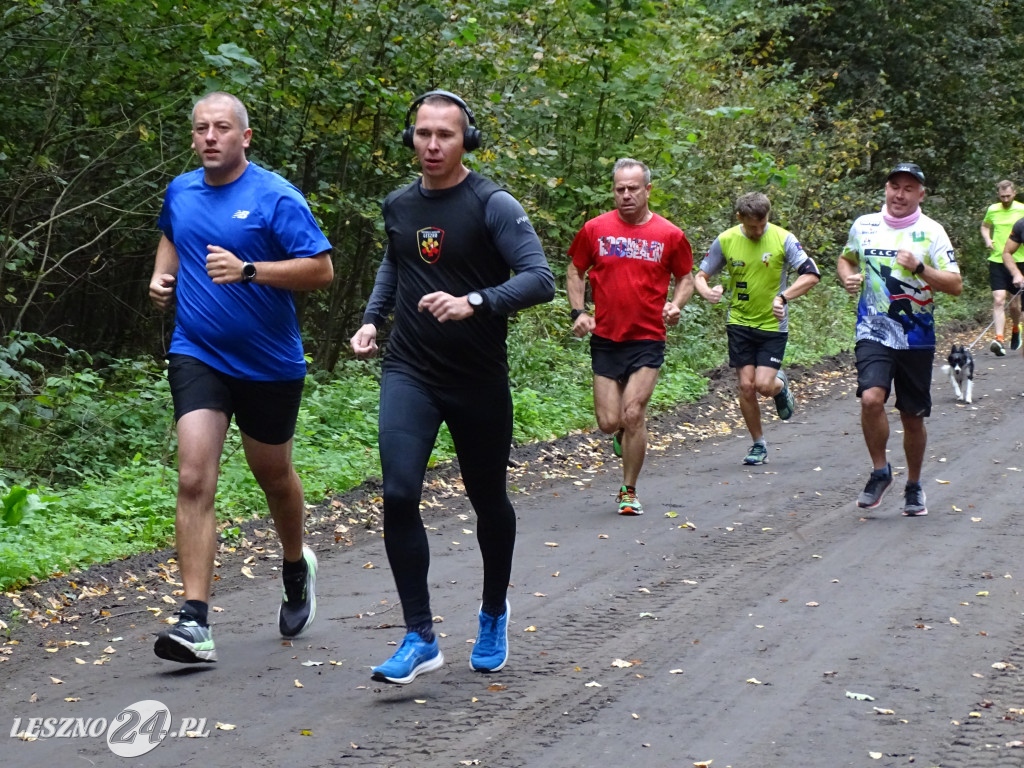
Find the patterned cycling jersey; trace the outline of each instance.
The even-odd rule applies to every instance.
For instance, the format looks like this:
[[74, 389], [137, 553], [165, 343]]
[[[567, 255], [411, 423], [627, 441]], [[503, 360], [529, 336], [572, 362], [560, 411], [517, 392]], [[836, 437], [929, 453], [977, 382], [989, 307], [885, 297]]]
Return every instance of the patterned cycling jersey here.
[[856, 340], [872, 340], [894, 349], [935, 349], [932, 289], [923, 279], [897, 264], [898, 250], [908, 250], [924, 263], [936, 269], [959, 273], [952, 245], [944, 229], [940, 224], [924, 214], [913, 225], [900, 229], [889, 227], [880, 212], [859, 217], [851, 227], [848, 240], [841, 257], [860, 265], [864, 281], [859, 300]]

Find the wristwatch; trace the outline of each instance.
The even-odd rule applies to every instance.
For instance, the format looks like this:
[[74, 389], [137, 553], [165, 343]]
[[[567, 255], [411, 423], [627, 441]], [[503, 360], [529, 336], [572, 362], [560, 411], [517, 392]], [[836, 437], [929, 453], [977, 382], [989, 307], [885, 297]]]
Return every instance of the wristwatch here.
[[570, 314], [572, 322], [576, 321], [581, 314], [586, 314], [586, 309], [572, 308]]
[[785, 293], [779, 293], [778, 296], [781, 299], [784, 306], [788, 304], [788, 300], [784, 294]]
[[246, 283], [252, 282], [255, 278], [257, 273], [255, 265], [250, 262], [244, 262], [242, 268], [242, 273], [241, 282]]
[[913, 274], [917, 275], [921, 275], [925, 269], [925, 265], [922, 260], [918, 265], [913, 271]]
[[473, 291], [467, 294], [467, 298], [469, 305], [474, 308], [474, 313], [484, 311], [487, 306], [487, 301], [483, 294], [478, 291]]

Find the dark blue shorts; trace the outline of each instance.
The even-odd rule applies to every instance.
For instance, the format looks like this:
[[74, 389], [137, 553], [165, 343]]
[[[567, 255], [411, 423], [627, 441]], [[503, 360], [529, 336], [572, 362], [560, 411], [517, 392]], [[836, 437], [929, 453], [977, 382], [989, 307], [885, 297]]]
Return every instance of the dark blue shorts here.
[[293, 438], [305, 379], [269, 382], [244, 380], [229, 376], [191, 356], [179, 354], [169, 354], [168, 378], [173, 400], [175, 421], [194, 410], [209, 409], [225, 413], [230, 419], [233, 415], [240, 430], [250, 438], [269, 445], [281, 445]]

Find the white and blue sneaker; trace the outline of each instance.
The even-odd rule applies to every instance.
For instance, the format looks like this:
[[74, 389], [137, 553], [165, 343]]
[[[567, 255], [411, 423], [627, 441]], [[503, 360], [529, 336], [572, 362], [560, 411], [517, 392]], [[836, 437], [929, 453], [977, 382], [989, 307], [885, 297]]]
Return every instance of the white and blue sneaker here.
[[481, 609], [479, 613], [479, 631], [471, 655], [470, 666], [474, 671], [485, 672], [497, 672], [505, 666], [509, 654], [507, 632], [510, 610], [510, 603], [506, 600], [504, 613], [498, 618], [485, 613]]
[[372, 679], [376, 681], [404, 685], [413, 681], [418, 675], [436, 670], [443, 666], [444, 658], [437, 641], [436, 637], [429, 643], [423, 640], [418, 632], [409, 632], [405, 636], [401, 645], [394, 655], [381, 665], [372, 668]]
[[316, 601], [315, 590], [317, 567], [317, 560], [314, 553], [308, 546], [304, 546], [302, 552], [306, 565], [306, 578], [298, 584], [282, 584], [282, 602], [279, 609], [278, 622], [280, 634], [286, 638], [296, 637], [311, 626], [316, 616]]

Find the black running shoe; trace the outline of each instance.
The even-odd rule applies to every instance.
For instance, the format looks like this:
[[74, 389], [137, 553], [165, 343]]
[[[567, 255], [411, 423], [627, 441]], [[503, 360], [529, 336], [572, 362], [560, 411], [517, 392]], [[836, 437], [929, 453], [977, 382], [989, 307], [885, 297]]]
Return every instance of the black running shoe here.
[[924, 516], [928, 514], [925, 493], [919, 482], [908, 482], [905, 489], [905, 503], [903, 513], [906, 516]]
[[307, 568], [305, 580], [296, 585], [288, 584], [283, 585], [283, 595], [278, 620], [280, 633], [283, 637], [290, 638], [296, 637], [312, 625], [316, 615], [316, 601], [315, 590], [317, 563], [315, 555], [309, 547], [304, 546], [302, 552]]

